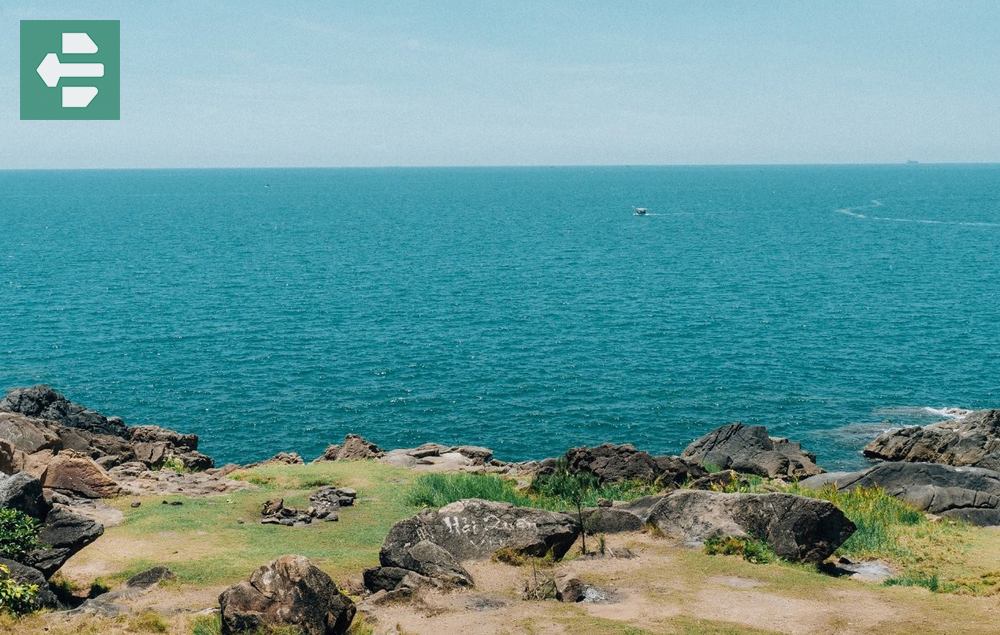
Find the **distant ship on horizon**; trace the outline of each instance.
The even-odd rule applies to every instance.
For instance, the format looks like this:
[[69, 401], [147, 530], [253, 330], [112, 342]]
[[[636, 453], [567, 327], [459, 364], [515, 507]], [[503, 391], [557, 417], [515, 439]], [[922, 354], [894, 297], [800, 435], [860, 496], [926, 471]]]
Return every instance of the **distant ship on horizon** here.
[[906, 165], [919, 165], [920, 162], [915, 160], [907, 160], [906, 163]]

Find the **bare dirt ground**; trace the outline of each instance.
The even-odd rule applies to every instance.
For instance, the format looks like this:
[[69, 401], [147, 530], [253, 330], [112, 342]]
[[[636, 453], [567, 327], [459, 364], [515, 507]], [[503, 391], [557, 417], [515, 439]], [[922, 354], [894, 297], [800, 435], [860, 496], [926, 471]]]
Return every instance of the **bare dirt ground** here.
[[608, 538], [608, 546], [628, 546], [639, 555], [634, 559], [575, 559], [556, 565], [551, 572], [570, 572], [586, 582], [614, 591], [617, 598], [607, 603], [564, 604], [553, 601], [522, 601], [521, 594], [525, 581], [534, 575], [530, 566], [515, 567], [489, 562], [469, 565], [478, 587], [475, 591], [425, 594], [416, 602], [370, 608], [375, 633], [577, 633], [766, 632], [797, 634], [830, 633], [1000, 633], [1000, 603], [997, 599], [935, 594], [923, 589], [885, 587], [848, 580], [829, 579], [797, 567], [753, 565], [733, 557], [711, 557], [640, 534]]
[[[385, 634], [529, 634], [754, 633], [812, 634], [817, 633], [1000, 633], [1000, 601], [996, 598], [934, 593], [921, 588], [897, 588], [826, 577], [804, 567], [784, 564], [754, 565], [734, 556], [710, 556], [638, 532], [607, 537], [607, 548], [628, 547], [637, 558], [570, 558], [554, 565], [516, 566], [493, 562], [467, 563], [476, 583], [476, 589], [450, 592], [425, 592], [410, 601], [375, 605], [361, 600], [355, 633]], [[137, 617], [151, 611], [163, 616], [166, 633], [191, 634], [192, 620], [217, 606], [217, 596], [225, 586], [194, 587], [168, 584], [130, 603], [128, 613], [117, 617], [42, 615], [21, 623], [6, 632], [72, 635], [158, 632]], [[612, 594], [611, 602], [565, 604], [554, 600], [522, 600], [526, 580], [567, 572]], [[94, 574], [90, 569], [76, 570], [71, 562], [65, 573], [85, 578]], [[116, 544], [116, 549], [149, 548], [153, 545]], [[359, 584], [359, 575], [340, 581], [350, 588]]]

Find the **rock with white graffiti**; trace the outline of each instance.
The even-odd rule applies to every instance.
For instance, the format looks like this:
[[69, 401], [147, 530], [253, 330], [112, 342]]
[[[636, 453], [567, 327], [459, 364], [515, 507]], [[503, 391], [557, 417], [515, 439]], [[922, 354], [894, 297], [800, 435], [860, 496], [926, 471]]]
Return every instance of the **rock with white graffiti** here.
[[510, 550], [528, 556], [561, 558], [577, 539], [580, 529], [578, 522], [568, 514], [518, 507], [505, 503], [469, 499], [456, 502], [436, 510], [428, 510], [394, 525], [384, 542], [380, 555], [382, 566], [404, 566], [410, 549], [423, 541], [428, 541], [444, 549], [458, 561], [487, 559], [501, 549]]

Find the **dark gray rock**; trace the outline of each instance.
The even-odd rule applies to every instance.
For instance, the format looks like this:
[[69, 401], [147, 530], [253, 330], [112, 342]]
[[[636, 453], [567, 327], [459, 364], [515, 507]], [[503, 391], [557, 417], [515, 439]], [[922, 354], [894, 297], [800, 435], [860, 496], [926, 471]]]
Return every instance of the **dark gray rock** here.
[[665, 494], [659, 494], [641, 497], [627, 502], [614, 502], [613, 508], [631, 513], [638, 517], [643, 524], [647, 522], [650, 511], [657, 503], [664, 498]]
[[700, 544], [711, 537], [751, 537], [764, 541], [781, 557], [792, 561], [820, 562], [833, 553], [855, 530], [854, 524], [834, 505], [826, 501], [787, 494], [736, 494], [691, 490], [679, 490], [664, 497], [650, 510], [648, 521], [665, 535], [680, 539], [689, 544]]
[[292, 628], [306, 635], [341, 635], [347, 632], [356, 613], [355, 604], [340, 591], [330, 577], [302, 556], [284, 556], [254, 571], [249, 580], [230, 587], [219, 596], [223, 634], [251, 633], [272, 629]]
[[[272, 499], [264, 502], [262, 506], [261, 517], [260, 523], [287, 526], [301, 526], [311, 524], [313, 520], [313, 515], [307, 510], [300, 510], [296, 508], [284, 506], [284, 499]], [[329, 511], [325, 518], [329, 520], [338, 520], [335, 513], [331, 519]]]
[[391, 591], [397, 588], [406, 575], [415, 573], [405, 568], [390, 566], [382, 566], [366, 569], [363, 573], [363, 585], [368, 591], [373, 593], [380, 590]]
[[168, 580], [173, 580], [176, 576], [167, 567], [161, 566], [156, 566], [136, 574], [129, 578], [126, 582], [126, 586], [133, 589], [149, 589], [163, 581]]
[[49, 510], [49, 505], [43, 496], [41, 481], [25, 472], [19, 472], [13, 475], [0, 475], [0, 508], [12, 508], [22, 512], [40, 521], [44, 519]]
[[73, 513], [61, 505], [56, 505], [47, 515], [38, 537], [43, 547], [33, 551], [25, 557], [25, 563], [39, 570], [48, 578], [64, 564], [70, 557], [102, 535], [104, 530], [103, 525], [89, 518]]
[[858, 472], [822, 475], [801, 481], [799, 485], [816, 489], [831, 486], [844, 490], [860, 487], [878, 487], [921, 510], [940, 516], [960, 519], [973, 524], [984, 526], [1000, 525], [1000, 472], [977, 467], [958, 467], [934, 463], [886, 462]]
[[108, 417], [70, 401], [46, 385], [37, 385], [32, 387], [11, 389], [0, 402], [0, 411], [5, 411], [19, 413], [27, 416], [54, 421], [68, 427], [79, 428], [93, 432], [123, 437], [127, 436], [127, 428], [120, 418]]
[[649, 483], [653, 482], [661, 475], [661, 468], [650, 454], [638, 450], [632, 445], [603, 444], [595, 447], [579, 447], [568, 450], [565, 456], [567, 469], [572, 473], [588, 473], [594, 475], [600, 483], [634, 480]]
[[[446, 589], [456, 586], [441, 580], [436, 580], [411, 570], [395, 567], [376, 567], [363, 571], [363, 585], [372, 594], [381, 592], [388, 593], [390, 599], [409, 597], [420, 588], [427, 587]], [[471, 577], [468, 582], [457, 586], [471, 586]]]
[[684, 459], [696, 462], [703, 466], [712, 466], [774, 478], [803, 478], [821, 473], [822, 469], [815, 464], [815, 455], [803, 450], [799, 444], [788, 440], [769, 437], [766, 428], [762, 426], [748, 426], [738, 422], [720, 427], [690, 444], [681, 455]]
[[38, 586], [38, 593], [36, 599], [36, 608], [60, 608], [60, 602], [48, 583], [43, 573], [34, 568], [9, 559], [0, 558], [0, 564], [8, 569], [8, 574], [10, 578], [21, 584], [32, 584]]
[[443, 547], [459, 560], [490, 558], [496, 551], [507, 548], [524, 555], [542, 557], [550, 553], [556, 558], [561, 558], [569, 549], [579, 535], [580, 528], [576, 520], [566, 514], [513, 506], [509, 504], [475, 499], [469, 499], [450, 504], [436, 511], [429, 510], [393, 525], [383, 545], [382, 553], [390, 555], [395, 551], [424, 540], [429, 540]]
[[119, 588], [89, 599], [75, 609], [71, 610], [67, 614], [85, 614], [112, 617], [124, 614], [129, 612], [128, 602], [144, 595], [164, 581], [175, 579], [175, 575], [167, 568], [162, 566], [157, 566], [136, 574], [130, 578]]
[[876, 438], [863, 449], [867, 457], [892, 461], [928, 462], [959, 466], [970, 466], [1000, 471], [1000, 409], [973, 411], [960, 419], [950, 419], [922, 427], [909, 427], [887, 431]]
[[656, 481], [657, 484], [667, 488], [674, 487], [679, 487], [708, 475], [708, 471], [698, 464], [678, 456], [657, 456], [655, 458], [659, 474]]
[[14, 448], [13, 444], [6, 440], [0, 438], [0, 473], [5, 474], [12, 474], [19, 470], [18, 462], [21, 460], [17, 450]]
[[471, 575], [458, 561], [455, 556], [440, 546], [428, 540], [421, 540], [412, 545], [398, 546], [387, 550], [384, 546], [380, 556], [380, 561], [383, 567], [393, 567], [411, 571], [431, 579], [443, 587], [472, 587], [473, 583]]
[[566, 573], [558, 574], [554, 577], [556, 593], [556, 599], [562, 602], [573, 603], [582, 601], [585, 597], [587, 586], [578, 577]]
[[633, 532], [642, 530], [644, 526], [643, 520], [635, 513], [623, 508], [607, 507], [585, 508], [582, 513], [583, 525], [588, 534]]
[[336, 509], [342, 507], [353, 506], [357, 497], [357, 493], [354, 489], [331, 486], [327, 486], [320, 489], [310, 496], [309, 500], [318, 510], [324, 506]]

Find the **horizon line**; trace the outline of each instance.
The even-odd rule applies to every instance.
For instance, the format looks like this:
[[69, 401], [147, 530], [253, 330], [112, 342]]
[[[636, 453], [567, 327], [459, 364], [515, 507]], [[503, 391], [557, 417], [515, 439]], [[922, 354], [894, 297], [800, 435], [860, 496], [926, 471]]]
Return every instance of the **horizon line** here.
[[45, 172], [125, 171], [240, 170], [354, 170], [403, 169], [410, 170], [433, 169], [518, 169], [541, 168], [650, 168], [673, 167], [875, 167], [965, 166], [1000, 166], [1000, 161], [936, 161], [928, 162], [907, 160], [898, 162], [853, 162], [753, 163], [627, 163], [587, 164], [559, 163], [492, 164], [360, 165], [268, 166], [264, 165], [246, 166], [159, 166], [137, 167], [57, 167], [53, 168], [39, 167], [0, 167], [0, 172]]

